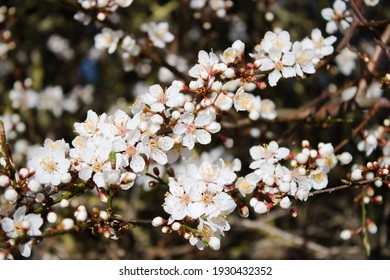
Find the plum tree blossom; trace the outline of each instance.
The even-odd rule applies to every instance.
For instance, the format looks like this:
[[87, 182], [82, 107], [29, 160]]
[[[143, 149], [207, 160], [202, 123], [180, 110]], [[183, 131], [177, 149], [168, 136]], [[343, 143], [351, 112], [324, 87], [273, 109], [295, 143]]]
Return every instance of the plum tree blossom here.
[[211, 142], [211, 133], [217, 133], [220, 129], [220, 124], [215, 121], [216, 115], [215, 110], [211, 109], [206, 109], [208, 110], [201, 111], [195, 118], [194, 114], [187, 112], [181, 115], [178, 124], [172, 129], [175, 134], [183, 137], [183, 146], [187, 147], [191, 150], [194, 146], [196, 142], [205, 145]]
[[152, 22], [150, 23], [141, 25], [141, 30], [148, 33], [149, 38], [153, 43], [154, 46], [160, 48], [164, 48], [166, 44], [171, 42], [175, 39], [173, 34], [169, 32], [169, 24], [166, 22], [154, 23], [156, 22]]
[[293, 66], [295, 62], [295, 58], [293, 52], [287, 52], [283, 54], [281, 50], [276, 48], [271, 48], [269, 51], [269, 58], [265, 57], [259, 61], [260, 65], [260, 71], [271, 71], [268, 76], [268, 81], [271, 86], [275, 86], [281, 77], [288, 78], [296, 76], [296, 72], [292, 66]]
[[27, 165], [32, 168], [36, 171], [35, 178], [38, 182], [42, 184], [46, 184], [59, 185], [63, 177], [68, 173], [70, 166], [70, 160], [65, 157], [69, 149], [69, 145], [63, 141], [58, 141], [54, 142], [48, 139], [45, 143], [44, 147], [37, 149], [37, 155], [27, 162]]
[[349, 27], [351, 22], [352, 22], [352, 17], [350, 13], [347, 9], [347, 3], [341, 0], [336, 0], [333, 4], [333, 8], [326, 8], [321, 11], [321, 14], [324, 19], [328, 21], [327, 25], [326, 26], [326, 31], [329, 35], [334, 33], [339, 29], [338, 24], [340, 25], [342, 31], [344, 31]]
[[117, 31], [115, 31], [109, 28], [104, 28], [101, 33], [97, 34], [95, 37], [95, 47], [100, 50], [105, 50], [110, 54], [111, 54], [116, 51], [119, 41], [123, 36], [124, 35], [122, 31], [121, 30]]
[[274, 140], [267, 145], [263, 146], [255, 146], [250, 149], [250, 153], [252, 157], [255, 161], [250, 165], [250, 168], [254, 169], [259, 167], [261, 163], [266, 162], [273, 164], [288, 156], [289, 152], [290, 152], [289, 149], [282, 147], [279, 148], [279, 146]]

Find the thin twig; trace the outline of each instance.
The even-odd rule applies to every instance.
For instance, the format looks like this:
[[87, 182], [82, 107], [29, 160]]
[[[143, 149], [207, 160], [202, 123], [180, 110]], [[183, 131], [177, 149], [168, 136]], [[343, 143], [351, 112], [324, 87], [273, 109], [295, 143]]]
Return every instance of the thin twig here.
[[311, 192], [310, 192], [309, 196], [312, 196], [324, 193], [332, 193], [332, 192], [340, 190], [354, 186], [363, 186], [374, 182], [380, 179], [380, 177], [376, 177], [372, 179], [355, 182], [351, 182], [350, 184], [346, 184], [331, 188], [324, 189]]
[[382, 99], [380, 99], [375, 102], [373, 106], [369, 112], [359, 125], [353, 129], [350, 135], [339, 143], [335, 148], [334, 151], [337, 152], [350, 142], [349, 141], [355, 137], [360, 132], [361, 132], [368, 123], [375, 115], [382, 105]]

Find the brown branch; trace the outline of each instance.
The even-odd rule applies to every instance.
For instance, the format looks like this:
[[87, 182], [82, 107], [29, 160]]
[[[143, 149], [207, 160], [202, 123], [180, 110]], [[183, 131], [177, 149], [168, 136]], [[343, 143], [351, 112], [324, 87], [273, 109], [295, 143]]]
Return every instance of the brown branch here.
[[151, 225], [152, 221], [152, 220], [133, 219], [131, 219], [125, 218], [118, 214], [114, 214], [113, 217], [113, 219], [121, 222], [126, 224], [139, 225]]
[[375, 177], [375, 178], [367, 180], [360, 181], [354, 182], [349, 183], [351, 184], [346, 184], [331, 188], [324, 189], [315, 191], [309, 193], [309, 196], [313, 196], [318, 194], [327, 193], [332, 193], [332, 192], [348, 188], [354, 186], [363, 186], [374, 182], [382, 178], [378, 177]]
[[370, 111], [369, 112], [359, 125], [354, 128], [349, 136], [336, 145], [335, 150], [334, 148], [335, 153], [337, 152], [350, 142], [349, 141], [355, 137], [360, 132], [361, 132], [368, 123], [375, 115], [380, 108], [384, 106], [388, 107], [389, 105], [390, 107], [389, 101], [384, 99], [378, 99], [374, 104]]
[[390, 61], [390, 49], [386, 44], [379, 36], [374, 28], [368, 24], [367, 25], [367, 20], [361, 11], [361, 2], [359, 1], [354, 0], [350, 0], [350, 4], [355, 15], [355, 19], [359, 22], [359, 26], [368, 28], [371, 32], [377, 45], [380, 46]]
[[[369, 62], [368, 61], [367, 67], [370, 73], [373, 73], [380, 59], [383, 54], [383, 50], [382, 46], [378, 45], [377, 45], [374, 50]], [[386, 45], [388, 45], [390, 40], [390, 24], [388, 24], [386, 28], [381, 37], [381, 41]]]

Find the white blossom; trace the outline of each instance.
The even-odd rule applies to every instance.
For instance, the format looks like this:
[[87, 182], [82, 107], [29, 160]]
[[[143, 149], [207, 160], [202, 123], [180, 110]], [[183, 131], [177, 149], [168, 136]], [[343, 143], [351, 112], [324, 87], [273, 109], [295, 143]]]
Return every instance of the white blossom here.
[[41, 184], [47, 184], [58, 185], [61, 183], [61, 179], [63, 175], [67, 174], [70, 167], [70, 160], [66, 158], [66, 154], [68, 150], [68, 145], [63, 140], [54, 142], [48, 139], [46, 139], [44, 147], [38, 149], [37, 155], [27, 162], [27, 166], [34, 168], [36, 172], [34, 178]]
[[161, 22], [159, 23], [153, 22], [147, 24], [145, 23], [141, 25], [141, 30], [148, 33], [149, 38], [153, 43], [154, 46], [158, 48], [164, 48], [166, 45], [166, 43], [170, 43], [174, 40], [174, 36], [173, 34], [169, 32], [169, 26], [168, 22]]
[[123, 36], [124, 35], [123, 31], [119, 30], [115, 31], [111, 29], [106, 27], [107, 28], [103, 28], [101, 33], [97, 34], [94, 39], [95, 41], [95, 45], [96, 49], [101, 50], [107, 51], [110, 55], [116, 51], [119, 41]]
[[256, 187], [256, 186], [260, 179], [255, 173], [251, 173], [243, 177], [238, 178], [235, 184], [235, 187], [238, 189], [242, 196], [246, 196], [248, 194], [252, 193]]
[[304, 49], [314, 49], [315, 51], [316, 56], [313, 60], [313, 63], [317, 63], [320, 59], [333, 53], [334, 51], [333, 43], [337, 40], [337, 37], [336, 37], [332, 35], [328, 37], [324, 38], [320, 29], [316, 28], [312, 30], [311, 34], [311, 38], [307, 38], [303, 39], [301, 43], [302, 43]]
[[315, 73], [315, 68], [313, 62], [315, 55], [316, 54], [314, 49], [304, 49], [303, 45], [299, 42], [295, 42], [292, 47], [292, 52], [294, 53], [295, 57], [295, 62], [294, 69], [297, 75], [303, 78], [304, 74], [304, 73], [311, 74]]
[[341, 0], [336, 0], [333, 5], [333, 8], [326, 8], [321, 11], [321, 14], [324, 19], [328, 21], [327, 25], [326, 26], [326, 31], [328, 34], [332, 34], [336, 32], [338, 29], [338, 24], [340, 24], [342, 32], [343, 31], [344, 31], [349, 27], [351, 22], [352, 22], [352, 17], [347, 7], [345, 2]]
[[21, 207], [17, 208], [13, 216], [13, 220], [7, 217], [4, 217], [1, 222], [1, 226], [3, 230], [9, 238], [14, 238], [20, 237], [26, 234], [30, 236], [40, 236], [42, 232], [38, 229], [43, 225], [43, 220], [40, 215], [36, 214], [26, 214], [26, 206]]
[[335, 61], [336, 63], [338, 68], [343, 75], [348, 76], [349, 76], [356, 67], [356, 63], [357, 55], [353, 52], [347, 48], [345, 48], [336, 56]]
[[283, 55], [281, 49], [271, 48], [269, 51], [269, 57], [267, 57], [260, 59], [260, 65], [261, 65], [259, 69], [262, 71], [272, 71], [268, 75], [268, 81], [271, 86], [275, 86], [281, 77], [288, 78], [296, 76], [296, 72], [292, 66], [293, 66], [295, 62], [295, 58], [293, 52], [286, 52]]
[[189, 76], [196, 78], [205, 80], [209, 78], [211, 72], [214, 65], [218, 63], [218, 57], [212, 52], [208, 53], [203, 50], [200, 50], [198, 54], [198, 64], [194, 65], [189, 71]]
[[261, 48], [265, 51], [269, 53], [270, 53], [271, 49], [275, 49], [280, 51], [281, 52], [285, 53], [289, 51], [292, 45], [290, 41], [290, 34], [286, 31], [281, 31], [281, 32], [277, 34], [273, 32], [269, 31], [268, 30], [265, 35], [261, 44]]
[[189, 149], [192, 150], [196, 142], [197, 142], [203, 145], [209, 144], [211, 141], [211, 133], [217, 133], [221, 128], [220, 124], [215, 121], [216, 117], [216, 114], [214, 109], [209, 108], [202, 111], [195, 117], [193, 113], [186, 113], [182, 114], [178, 122], [173, 129], [173, 133], [180, 136], [183, 136], [182, 144]]
[[148, 158], [150, 158], [154, 160], [158, 163], [163, 165], [167, 163], [168, 159], [166, 153], [172, 148], [174, 144], [174, 140], [171, 137], [165, 136], [160, 137], [152, 138], [147, 135], [145, 135], [141, 138], [141, 142], [137, 147], [141, 153], [145, 154]]
[[250, 164], [250, 168], [255, 169], [259, 168], [260, 166], [263, 162], [267, 162], [273, 164], [285, 158], [289, 155], [289, 149], [282, 147], [279, 148], [279, 146], [276, 141], [271, 141], [268, 145], [260, 146], [260, 145], [252, 147], [250, 150], [250, 154], [253, 160], [256, 160]]

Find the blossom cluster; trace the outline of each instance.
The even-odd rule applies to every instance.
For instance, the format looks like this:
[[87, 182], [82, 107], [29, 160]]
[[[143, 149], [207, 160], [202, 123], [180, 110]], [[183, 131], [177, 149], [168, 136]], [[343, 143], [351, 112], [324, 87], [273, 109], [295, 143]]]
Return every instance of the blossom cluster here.
[[308, 37], [301, 41], [297, 41], [293, 43], [290, 40], [290, 34], [286, 31], [281, 31], [280, 33], [276, 33], [269, 31], [265, 34], [264, 38], [256, 48], [256, 52], [251, 55], [256, 59], [254, 63], [255, 67], [264, 72], [268, 72], [268, 81], [271, 86], [275, 86], [281, 77], [288, 78], [294, 77], [296, 76], [303, 77], [307, 74], [312, 74], [316, 71], [315, 66], [322, 58], [333, 53], [334, 49], [332, 45], [336, 40], [336, 36], [331, 36], [324, 38], [320, 30], [316, 28], [311, 32], [311, 38]]

